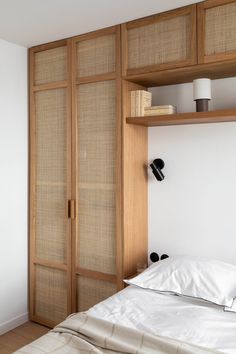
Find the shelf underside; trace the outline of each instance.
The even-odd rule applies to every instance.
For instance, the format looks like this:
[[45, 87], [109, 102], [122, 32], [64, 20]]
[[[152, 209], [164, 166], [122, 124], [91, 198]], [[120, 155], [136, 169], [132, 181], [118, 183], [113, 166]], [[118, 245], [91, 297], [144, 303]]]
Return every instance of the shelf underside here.
[[147, 71], [147, 69], [138, 69], [128, 70], [127, 75], [123, 78], [129, 81], [148, 87], [168, 85], [184, 83], [191, 82], [195, 79], [202, 77], [213, 79], [219, 79], [223, 78], [236, 76], [236, 70], [235, 59], [221, 62], [199, 64], [191, 65], [189, 66], [158, 71]]
[[193, 112], [181, 113], [165, 115], [154, 116], [136, 117], [128, 117], [126, 120], [127, 123], [149, 127], [156, 126], [181, 125], [188, 124], [216, 123], [223, 122], [231, 122], [236, 121], [236, 109], [232, 109], [228, 110], [223, 110], [203, 112]]

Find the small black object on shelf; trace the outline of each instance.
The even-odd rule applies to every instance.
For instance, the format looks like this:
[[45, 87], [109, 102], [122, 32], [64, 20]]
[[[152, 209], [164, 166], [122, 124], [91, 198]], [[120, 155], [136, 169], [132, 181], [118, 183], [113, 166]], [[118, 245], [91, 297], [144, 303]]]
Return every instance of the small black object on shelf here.
[[152, 171], [154, 175], [158, 181], [162, 181], [164, 178], [165, 177], [161, 170], [163, 169], [165, 165], [163, 160], [158, 158], [158, 159], [153, 160], [153, 161], [150, 165], [150, 166], [152, 169]]

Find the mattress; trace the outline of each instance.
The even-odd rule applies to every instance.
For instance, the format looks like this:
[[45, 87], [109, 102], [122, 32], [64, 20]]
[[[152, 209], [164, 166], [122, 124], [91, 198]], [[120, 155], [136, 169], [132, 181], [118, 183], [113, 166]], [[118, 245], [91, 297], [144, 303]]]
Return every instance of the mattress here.
[[120, 292], [91, 308], [87, 313], [92, 316], [100, 318], [113, 323], [140, 330], [151, 334], [164, 336], [196, 345], [221, 351], [230, 354], [236, 354], [236, 313], [229, 312], [225, 312], [222, 307], [200, 300], [190, 298], [158, 293], [150, 290], [146, 290], [133, 286], [129, 286]]

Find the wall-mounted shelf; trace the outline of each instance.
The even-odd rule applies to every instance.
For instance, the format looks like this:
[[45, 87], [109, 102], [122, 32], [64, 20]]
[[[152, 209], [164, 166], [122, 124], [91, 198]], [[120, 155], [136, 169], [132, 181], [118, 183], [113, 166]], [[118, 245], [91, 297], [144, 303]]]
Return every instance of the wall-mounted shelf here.
[[167, 85], [178, 84], [184, 83], [191, 82], [195, 79], [202, 77], [213, 79], [219, 79], [228, 77], [232, 77], [236, 76], [236, 72], [235, 59], [230, 60], [212, 63], [203, 64], [199, 64], [178, 68], [174, 68], [166, 70], [157, 71], [153, 72], [149, 71], [142, 73], [138, 74], [134, 74], [130, 73], [129, 75], [122, 77], [125, 79], [132, 82], [137, 83], [146, 87], [151, 87]]
[[230, 109], [226, 110], [222, 110], [203, 112], [194, 112], [180, 113], [168, 115], [149, 116], [139, 117], [127, 117], [126, 121], [127, 123], [149, 127], [156, 126], [181, 125], [188, 124], [216, 123], [223, 122], [229, 122], [236, 121], [236, 109]]

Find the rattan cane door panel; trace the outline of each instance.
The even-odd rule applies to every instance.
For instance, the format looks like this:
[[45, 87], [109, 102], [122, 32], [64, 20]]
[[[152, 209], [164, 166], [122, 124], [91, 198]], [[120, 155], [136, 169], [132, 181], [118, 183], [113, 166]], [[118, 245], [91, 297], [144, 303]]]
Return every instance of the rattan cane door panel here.
[[66, 142], [67, 122], [67, 96], [66, 89], [55, 89], [53, 90], [40, 91], [35, 94], [36, 120], [36, 132], [37, 176], [37, 181], [43, 183], [47, 182], [62, 183], [66, 183], [67, 169], [66, 158], [67, 160], [67, 146]]
[[104, 273], [115, 274], [116, 270], [115, 265], [115, 204], [115, 190], [87, 189], [80, 188], [79, 195], [79, 238], [77, 254], [78, 254], [79, 267], [91, 270], [103, 272]]
[[68, 75], [67, 70], [67, 46], [63, 46], [59, 47], [37, 52], [35, 53], [34, 62], [35, 60], [34, 66], [35, 70], [34, 75], [34, 84], [37, 85], [51, 83], [66, 80]]
[[66, 207], [67, 195], [67, 104], [66, 89], [56, 89], [52, 90], [40, 91], [35, 94], [36, 120], [36, 171], [35, 224], [35, 251], [36, 257], [40, 259], [58, 261], [66, 263], [67, 221]]
[[40, 185], [36, 187], [36, 209], [37, 213], [36, 222], [36, 251], [35, 253], [37, 258], [43, 260], [59, 261], [66, 264], [67, 256], [67, 249], [66, 240], [67, 231], [66, 208], [66, 198], [67, 198], [65, 186], [45, 185]]
[[60, 270], [44, 267], [45, 266], [35, 265], [35, 275], [36, 279], [35, 286], [35, 316], [49, 321], [53, 321], [54, 323], [58, 323], [65, 319], [67, 315], [67, 277], [65, 272]]
[[117, 292], [117, 289], [116, 284], [106, 281], [79, 276], [77, 278], [77, 292], [78, 296], [77, 301], [78, 307], [78, 311], [85, 311], [89, 309], [89, 308], [111, 296]]
[[116, 155], [116, 82], [112, 81], [101, 82], [79, 85], [77, 89], [77, 164], [78, 168], [77, 183], [77, 201], [78, 209], [77, 232], [77, 266], [82, 268], [111, 274], [115, 274], [115, 241], [116, 237], [115, 230], [115, 222], [116, 214], [115, 201], [116, 181], [115, 177]]
[[236, 1], [226, 0], [221, 3], [212, 1], [210, 2], [206, 1], [199, 5], [198, 9], [199, 23], [200, 27], [199, 46], [201, 49], [200, 58], [200, 62], [206, 62], [231, 59], [236, 58]]
[[126, 46], [127, 54], [127, 67], [128, 73], [136, 72], [147, 71], [152, 68], [152, 70], [162, 70], [167, 68], [190, 65], [194, 64], [196, 61], [196, 34], [195, 36], [196, 26], [195, 22], [196, 16], [196, 12], [195, 5], [186, 8], [165, 13], [141, 20], [134, 21], [126, 25], [126, 37], [122, 39], [127, 42]]
[[76, 45], [77, 53], [77, 78], [96, 75], [111, 73], [115, 72], [116, 68], [116, 34], [109, 34], [94, 38], [78, 41]]
[[116, 94], [115, 83], [114, 81], [106, 81], [97, 83], [78, 85], [77, 97], [78, 109], [78, 151], [79, 155], [78, 159], [79, 167], [79, 183], [88, 183], [115, 184], [115, 167], [116, 163], [115, 158], [116, 140], [115, 142], [116, 132], [116, 109], [115, 98]]

